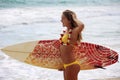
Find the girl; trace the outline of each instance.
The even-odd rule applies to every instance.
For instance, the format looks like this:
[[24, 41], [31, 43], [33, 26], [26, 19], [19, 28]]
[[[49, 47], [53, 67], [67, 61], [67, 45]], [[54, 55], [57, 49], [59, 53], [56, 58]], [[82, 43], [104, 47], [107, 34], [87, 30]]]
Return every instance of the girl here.
[[63, 25], [63, 26], [67, 28], [66, 31], [65, 30], [63, 34], [61, 34], [60, 42], [61, 42], [60, 48], [61, 56], [61, 57], [64, 64], [63, 67], [64, 76], [64, 80], [76, 80], [79, 78], [77, 77], [80, 70], [80, 65], [79, 63], [75, 58], [73, 54], [75, 53], [72, 53], [72, 51], [75, 45], [81, 44], [80, 43], [80, 42], [82, 38], [82, 37], [81, 33], [84, 27], [84, 24], [80, 21], [78, 20], [76, 15], [73, 11], [69, 10], [65, 10], [62, 15], [61, 20], [61, 21]]

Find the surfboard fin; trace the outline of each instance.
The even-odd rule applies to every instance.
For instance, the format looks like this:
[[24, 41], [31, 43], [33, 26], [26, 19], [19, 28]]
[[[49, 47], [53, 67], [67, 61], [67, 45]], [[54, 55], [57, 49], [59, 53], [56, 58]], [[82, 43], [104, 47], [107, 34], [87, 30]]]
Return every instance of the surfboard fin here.
[[103, 67], [98, 65], [94, 65], [95, 68], [107, 69]]

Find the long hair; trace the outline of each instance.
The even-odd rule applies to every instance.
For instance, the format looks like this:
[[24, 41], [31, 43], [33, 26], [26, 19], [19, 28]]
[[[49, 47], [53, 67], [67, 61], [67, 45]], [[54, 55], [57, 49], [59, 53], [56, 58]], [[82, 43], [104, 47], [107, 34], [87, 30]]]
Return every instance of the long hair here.
[[66, 17], [70, 22], [71, 27], [72, 29], [78, 26], [77, 22], [75, 21], [76, 17], [76, 15], [73, 11], [69, 10], [65, 10], [63, 13], [63, 15], [67, 16]]
[[[66, 10], [63, 12], [63, 16], [64, 14], [66, 18], [70, 21], [71, 29], [73, 29], [79, 26], [77, 21], [77, 17], [75, 13], [76, 12], [74, 12], [70, 10]], [[82, 33], [79, 33], [78, 38], [77, 40], [80, 41], [82, 40]]]

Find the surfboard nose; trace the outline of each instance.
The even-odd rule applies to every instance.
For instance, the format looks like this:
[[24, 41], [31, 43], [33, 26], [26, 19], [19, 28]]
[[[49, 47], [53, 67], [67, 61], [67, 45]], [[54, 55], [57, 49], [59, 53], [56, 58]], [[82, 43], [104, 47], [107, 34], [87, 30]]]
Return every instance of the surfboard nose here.
[[30, 52], [31, 54], [35, 46], [38, 42], [36, 41], [32, 42], [34, 43], [29, 42], [17, 44], [8, 46], [1, 49], [1, 51], [5, 53], [7, 55], [20, 61], [25, 61], [25, 59], [29, 56]]

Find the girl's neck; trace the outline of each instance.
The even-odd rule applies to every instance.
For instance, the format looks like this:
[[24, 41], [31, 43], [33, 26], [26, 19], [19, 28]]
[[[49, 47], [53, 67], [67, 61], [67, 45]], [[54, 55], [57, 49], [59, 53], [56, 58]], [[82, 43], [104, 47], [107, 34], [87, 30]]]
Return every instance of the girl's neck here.
[[66, 26], [68, 31], [73, 27], [69, 24]]
[[67, 31], [71, 30], [71, 27], [67, 27]]

